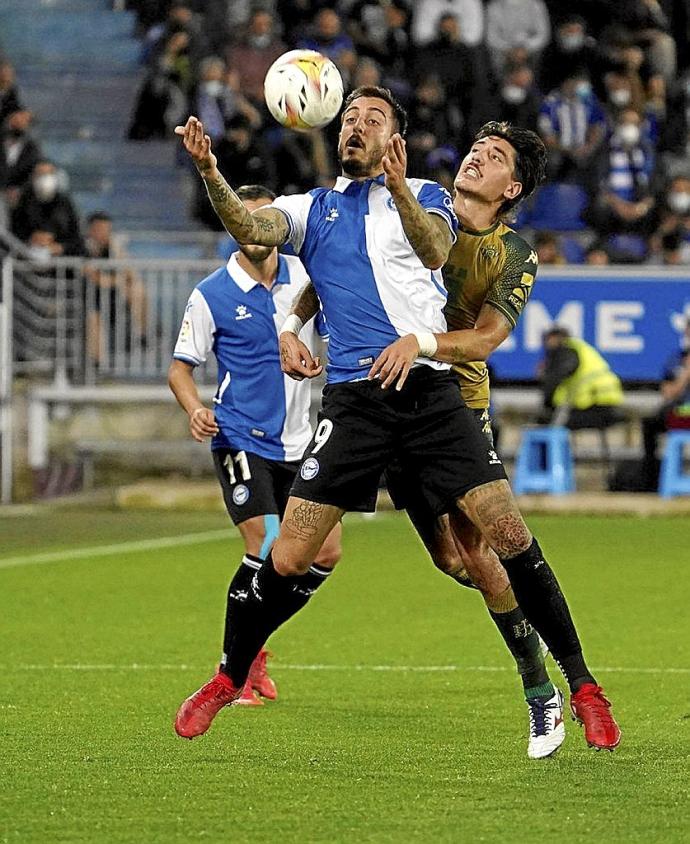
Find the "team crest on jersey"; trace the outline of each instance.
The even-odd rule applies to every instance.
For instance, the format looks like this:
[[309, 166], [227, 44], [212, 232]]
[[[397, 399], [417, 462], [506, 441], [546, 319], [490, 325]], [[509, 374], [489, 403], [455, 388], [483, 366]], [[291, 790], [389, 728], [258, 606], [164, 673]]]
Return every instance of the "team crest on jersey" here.
[[232, 495], [233, 502], [237, 505], [240, 506], [244, 505], [250, 497], [250, 493], [248, 487], [243, 484], [238, 484], [234, 489]]
[[304, 481], [308, 481], [316, 477], [320, 469], [319, 461], [313, 457], [308, 457], [303, 463], [300, 470], [300, 475]]
[[252, 314], [248, 310], [247, 306], [243, 304], [236, 306], [236, 314], [235, 320], [241, 320], [251, 318]]
[[499, 252], [498, 247], [490, 245], [481, 246], [480, 253], [485, 259], [490, 260], [494, 259], [498, 256]]
[[397, 210], [395, 203], [395, 202], [392, 196], [389, 196], [387, 200], [386, 199], [386, 204], [389, 209], [393, 211]]

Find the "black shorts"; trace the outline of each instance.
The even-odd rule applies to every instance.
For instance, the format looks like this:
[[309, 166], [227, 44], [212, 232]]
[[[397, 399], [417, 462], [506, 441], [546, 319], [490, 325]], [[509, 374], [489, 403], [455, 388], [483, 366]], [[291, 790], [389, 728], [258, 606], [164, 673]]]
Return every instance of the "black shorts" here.
[[[415, 478], [402, 461], [395, 460], [387, 467], [384, 477], [386, 486], [395, 508], [399, 510], [404, 508], [422, 536], [433, 535], [433, 526], [436, 521], [438, 514], [430, 505], [423, 495]], [[496, 455], [495, 450], [491, 418], [488, 409], [471, 409], [475, 423], [485, 439], [491, 454]]]
[[286, 462], [270, 460], [250, 452], [227, 449], [219, 449], [212, 452], [216, 473], [221, 486], [227, 510], [235, 526], [253, 517], [275, 514], [282, 518], [291, 486], [299, 467], [299, 462]]
[[421, 493], [436, 514], [447, 512], [457, 499], [476, 486], [506, 477], [502, 464], [483, 436], [472, 411], [463, 403], [455, 376], [423, 365], [412, 370], [402, 391], [382, 390], [378, 381], [361, 381], [330, 385], [324, 389], [323, 404], [315, 434], [307, 449], [291, 491], [294, 496], [352, 511], [372, 511], [381, 474], [394, 459], [403, 466], [408, 477], [413, 477]]

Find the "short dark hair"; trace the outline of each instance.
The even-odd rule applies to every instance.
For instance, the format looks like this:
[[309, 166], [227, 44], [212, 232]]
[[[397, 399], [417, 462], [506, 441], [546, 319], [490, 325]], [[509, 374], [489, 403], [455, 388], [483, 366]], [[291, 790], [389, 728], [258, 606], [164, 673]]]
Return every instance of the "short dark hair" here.
[[547, 154], [545, 145], [539, 136], [531, 130], [515, 126], [505, 121], [490, 121], [482, 126], [475, 136], [475, 141], [492, 136], [503, 138], [515, 149], [515, 177], [522, 185], [522, 191], [516, 198], [504, 200], [499, 210], [500, 215], [505, 215], [512, 211], [523, 200], [530, 196], [539, 184], [545, 180], [546, 172]]
[[92, 213], [88, 216], [86, 221], [88, 225], [89, 225], [95, 222], [112, 222], [112, 217], [107, 212], [101, 211], [97, 211]]
[[244, 185], [236, 189], [235, 193], [242, 201], [247, 200], [254, 201], [265, 198], [271, 201], [276, 200], [276, 194], [268, 188], [262, 185], [251, 184], [249, 185]]
[[388, 103], [392, 108], [398, 131], [404, 138], [408, 124], [408, 116], [406, 110], [395, 97], [390, 89], [379, 86], [360, 86], [352, 91], [346, 99], [343, 108], [343, 114], [355, 100], [362, 97], [373, 97], [381, 99]]

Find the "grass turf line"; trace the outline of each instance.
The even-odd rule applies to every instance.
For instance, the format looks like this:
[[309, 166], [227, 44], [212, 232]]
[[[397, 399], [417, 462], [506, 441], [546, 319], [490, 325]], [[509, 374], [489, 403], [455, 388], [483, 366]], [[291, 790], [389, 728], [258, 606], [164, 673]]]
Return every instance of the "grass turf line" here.
[[[177, 842], [213, 837], [237, 841], [501, 841], [549, 835], [578, 843], [591, 830], [605, 841], [685, 841], [688, 825], [687, 750], [690, 738], [686, 675], [602, 674], [624, 729], [623, 745], [612, 755], [587, 750], [577, 727], [568, 720], [566, 744], [555, 759], [530, 763], [525, 753], [527, 723], [518, 680], [477, 596], [433, 571], [403, 517], [363, 524], [346, 519], [344, 563], [310, 607], [272, 638], [280, 700], [261, 709], [222, 712], [206, 737], [190, 743], [175, 738], [171, 726], [177, 704], [211, 673], [218, 651], [227, 581], [242, 553], [239, 540], [0, 570], [0, 663], [0, 736], [1, 742], [0, 841]], [[592, 665], [671, 668], [689, 666], [687, 532], [682, 520], [552, 517], [530, 520], [568, 595]], [[127, 541], [222, 528], [222, 515], [138, 514], [60, 512], [39, 521], [11, 519], [15, 534], [0, 558], [41, 550]], [[281, 671], [280, 664], [428, 666], [497, 666], [507, 672]], [[27, 671], [20, 666], [35, 663], [208, 665], [207, 671]]]

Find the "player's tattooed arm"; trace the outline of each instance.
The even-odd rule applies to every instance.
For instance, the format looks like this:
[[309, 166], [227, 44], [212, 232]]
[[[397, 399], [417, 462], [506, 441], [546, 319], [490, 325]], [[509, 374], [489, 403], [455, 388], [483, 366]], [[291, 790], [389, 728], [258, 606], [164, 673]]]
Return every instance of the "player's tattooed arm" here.
[[430, 269], [438, 269], [446, 263], [453, 242], [451, 232], [447, 223], [440, 215], [427, 212], [407, 189], [408, 196], [402, 199], [395, 195], [396, 208], [398, 208], [405, 233], [412, 247], [424, 266]]
[[216, 213], [226, 229], [239, 243], [275, 246], [285, 243], [288, 239], [289, 229], [285, 216], [276, 209], [262, 209], [253, 216], [232, 189], [218, 169], [216, 156], [213, 152], [210, 136], [205, 133], [202, 122], [194, 116], [190, 116], [184, 126], [177, 126], [174, 131], [176, 135], [182, 137], [185, 149], [189, 154], [205, 184], [210, 199]]
[[461, 363], [471, 361], [486, 360], [489, 356], [510, 334], [514, 326], [504, 314], [489, 304], [485, 304], [481, 309], [474, 328], [451, 331], [443, 334], [436, 334], [437, 349], [433, 356], [436, 360], [452, 363]]
[[320, 306], [320, 301], [313, 284], [310, 280], [301, 289], [293, 302], [290, 313], [298, 317], [303, 324], [318, 313]]

